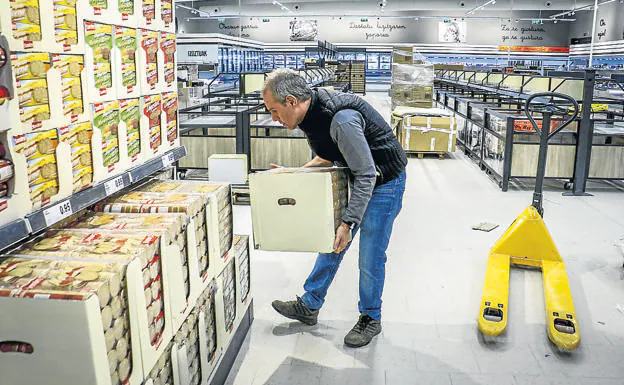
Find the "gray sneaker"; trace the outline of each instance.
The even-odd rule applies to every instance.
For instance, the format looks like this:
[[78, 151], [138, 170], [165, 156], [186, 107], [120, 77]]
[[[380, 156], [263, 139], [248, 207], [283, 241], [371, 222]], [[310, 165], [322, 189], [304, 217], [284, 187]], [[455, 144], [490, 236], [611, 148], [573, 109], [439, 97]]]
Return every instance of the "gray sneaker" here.
[[282, 301], [276, 300], [272, 302], [273, 308], [280, 314], [287, 318], [297, 320], [308, 325], [317, 325], [319, 309], [311, 309], [303, 302], [298, 295], [294, 301]]
[[382, 328], [380, 320], [375, 320], [366, 314], [362, 313], [359, 318], [358, 322], [344, 338], [344, 344], [349, 347], [356, 348], [362, 347], [368, 345], [371, 341], [373, 337], [381, 333]]

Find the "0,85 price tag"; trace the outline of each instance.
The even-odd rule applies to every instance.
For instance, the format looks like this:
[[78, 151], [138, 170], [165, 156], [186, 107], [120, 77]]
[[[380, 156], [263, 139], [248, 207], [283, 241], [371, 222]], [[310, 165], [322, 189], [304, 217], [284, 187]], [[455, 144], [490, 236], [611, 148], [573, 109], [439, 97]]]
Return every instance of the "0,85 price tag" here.
[[122, 189], [125, 187], [123, 176], [120, 176], [116, 178], [104, 183], [105, 191], [106, 191], [106, 195], [109, 196]]
[[51, 207], [47, 209], [43, 212], [45, 220], [47, 226], [50, 226], [72, 215], [73, 213], [71, 205], [71, 202], [68, 200]]
[[163, 167], [168, 167], [172, 165], [175, 161], [175, 158], [173, 153], [169, 153], [171, 154], [164, 155], [162, 158]]

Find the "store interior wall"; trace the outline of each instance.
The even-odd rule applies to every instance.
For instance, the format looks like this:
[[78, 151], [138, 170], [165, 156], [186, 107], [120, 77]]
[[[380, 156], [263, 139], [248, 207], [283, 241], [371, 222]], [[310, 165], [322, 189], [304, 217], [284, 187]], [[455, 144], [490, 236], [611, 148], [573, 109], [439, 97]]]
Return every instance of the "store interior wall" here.
[[[361, 18], [345, 17], [327, 17], [309, 18], [316, 21], [318, 29], [317, 40], [325, 40], [338, 44], [346, 43], [367, 44], [439, 44], [439, 24], [444, 20], [423, 18], [440, 14], [437, 12], [421, 12], [416, 18], [380, 17]], [[459, 44], [476, 45], [507, 45], [511, 41], [511, 45], [520, 46], [534, 46], [565, 47], [569, 46], [570, 23], [558, 23], [546, 22], [540, 25], [534, 25], [529, 21], [517, 20], [541, 16], [537, 11], [516, 11], [505, 14], [488, 12], [480, 12], [479, 17], [489, 17], [493, 19], [464, 19], [466, 27], [465, 40]], [[179, 13], [179, 33], [219, 33], [269, 43], [289, 43], [291, 26], [294, 17], [276, 17], [270, 18], [252, 17], [198, 20]], [[448, 14], [450, 20], [461, 23], [463, 13]]]
[[[597, 16], [595, 42], [604, 42], [624, 40], [624, 4], [618, 0], [613, 2], [599, 6]], [[592, 32], [593, 11], [577, 12], [573, 17], [578, 20], [570, 24], [570, 39], [577, 38], [590, 37]]]

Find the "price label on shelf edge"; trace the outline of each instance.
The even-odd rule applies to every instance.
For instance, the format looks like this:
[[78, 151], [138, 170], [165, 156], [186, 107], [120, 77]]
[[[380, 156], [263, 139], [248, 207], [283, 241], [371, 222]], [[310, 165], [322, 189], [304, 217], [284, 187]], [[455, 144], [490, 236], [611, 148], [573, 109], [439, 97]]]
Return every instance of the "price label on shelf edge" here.
[[164, 155], [162, 158], [163, 167], [170, 167], [175, 161], [175, 157], [173, 153], [169, 153], [171, 154]]
[[104, 183], [105, 191], [106, 191], [106, 195], [109, 196], [119, 191], [125, 187], [123, 176], [119, 176], [119, 177], [113, 179], [109, 181]]
[[70, 200], [66, 200], [49, 208], [44, 210], [43, 212], [45, 220], [47, 226], [50, 226], [72, 215], [73, 213]]

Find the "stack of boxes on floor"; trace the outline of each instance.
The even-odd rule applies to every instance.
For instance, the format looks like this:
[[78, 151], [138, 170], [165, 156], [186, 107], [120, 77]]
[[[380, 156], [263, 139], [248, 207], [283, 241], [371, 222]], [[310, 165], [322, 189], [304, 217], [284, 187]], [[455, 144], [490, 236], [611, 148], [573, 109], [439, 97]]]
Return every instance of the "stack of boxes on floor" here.
[[401, 144], [406, 152], [443, 154], [455, 151], [456, 127], [455, 119], [449, 112], [433, 107], [433, 98], [434, 68], [425, 58], [414, 52], [412, 47], [396, 47], [393, 52], [391, 93], [392, 117], [392, 125]]
[[365, 94], [366, 86], [366, 61], [352, 61], [350, 64], [350, 71], [351, 77], [350, 81], [351, 87], [351, 91], [355, 93]]
[[92, 384], [100, 385], [145, 384], [199, 385], [208, 383], [251, 303], [249, 237], [233, 235], [230, 185], [188, 181], [151, 180], [131, 191], [112, 196], [97, 204], [92, 211], [79, 213], [58, 224], [51, 230], [10, 251], [7, 259], [0, 263], [0, 308], [16, 316], [0, 318], [0, 351], [7, 353], [0, 361], [0, 371], [9, 384], [51, 383]]
[[74, 193], [119, 174], [179, 146], [177, 123], [177, 88], [175, 80], [175, 29], [172, 0], [0, 0], [0, 140], [7, 154], [0, 156], [0, 180], [5, 180], [5, 171], [11, 167], [15, 177], [2, 186], [4, 196], [0, 202], [0, 226], [35, 210], [68, 197]]

